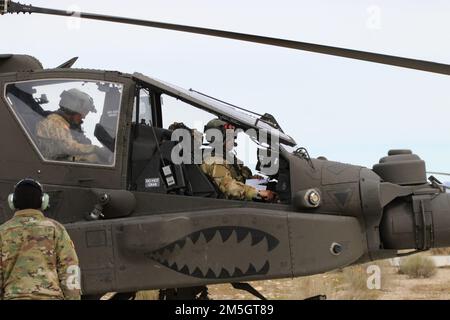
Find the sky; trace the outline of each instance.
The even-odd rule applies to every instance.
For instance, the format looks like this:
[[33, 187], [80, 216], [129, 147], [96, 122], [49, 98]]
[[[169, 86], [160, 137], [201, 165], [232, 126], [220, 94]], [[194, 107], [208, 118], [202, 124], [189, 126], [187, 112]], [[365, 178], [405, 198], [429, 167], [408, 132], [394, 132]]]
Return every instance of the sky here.
[[[312, 157], [324, 156], [331, 160], [371, 167], [391, 149], [411, 149], [427, 162], [427, 171], [450, 172], [450, 78], [446, 76], [294, 50], [142, 27], [32, 14], [0, 16], [1, 53], [22, 53], [34, 55], [47, 67], [54, 67], [74, 56], [80, 57], [75, 67], [114, 70], [132, 73], [136, 71], [187, 88], [192, 88], [257, 112], [273, 114], [287, 134], [291, 135], [301, 146], [306, 147]], [[450, 64], [450, 2], [434, 0], [425, 1], [405, 0], [368, 1], [362, 0], [269, 1], [263, 0], [229, 1], [193, 0], [101, 1], [29, 0], [32, 5], [63, 9], [78, 9], [83, 11], [236, 31], [401, 56]], [[174, 112], [169, 116], [185, 118], [180, 120], [198, 120], [198, 116]]]

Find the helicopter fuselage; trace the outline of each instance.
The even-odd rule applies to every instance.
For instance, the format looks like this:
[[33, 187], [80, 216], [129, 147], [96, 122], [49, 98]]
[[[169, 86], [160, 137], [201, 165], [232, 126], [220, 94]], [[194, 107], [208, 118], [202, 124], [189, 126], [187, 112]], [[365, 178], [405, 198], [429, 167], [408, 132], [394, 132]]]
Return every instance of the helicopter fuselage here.
[[[140, 76], [111, 71], [81, 70], [64, 68], [44, 70], [35, 66], [33, 70], [4, 70], [0, 75], [2, 92], [0, 112], [0, 144], [2, 148], [0, 183], [0, 223], [13, 216], [5, 201], [15, 182], [25, 177], [35, 178], [43, 184], [51, 200], [47, 216], [65, 224], [76, 246], [82, 268], [82, 287], [85, 294], [136, 291], [146, 289], [174, 288], [243, 281], [295, 277], [320, 273], [365, 261], [396, 256], [399, 249], [425, 250], [433, 247], [450, 245], [450, 199], [438, 185], [427, 183], [420, 159], [404, 151], [392, 152], [387, 167], [371, 169], [322, 159], [311, 159], [304, 154], [288, 152], [286, 148], [274, 151], [278, 153], [279, 171], [271, 177], [277, 182], [269, 187], [279, 195], [279, 203], [267, 203], [221, 199], [216, 188], [196, 164], [171, 164], [177, 185], [168, 187], [161, 171], [161, 158], [170, 163], [170, 149], [174, 144], [162, 122], [160, 95], [166, 93], [240, 125], [246, 125], [245, 119], [215, 105], [208, 109], [208, 103]], [[95, 138], [109, 150], [109, 161], [99, 164], [49, 159], [40, 148], [28, 123], [35, 117], [46, 117], [40, 108], [44, 102], [52, 106], [52, 90], [42, 88], [64, 88], [70, 84], [91, 87], [105, 95], [99, 122], [102, 130], [95, 130]], [[142, 90], [146, 90], [152, 109], [152, 126], [139, 123], [134, 110]], [[289, 137], [280, 133], [280, 137], [289, 143]]]

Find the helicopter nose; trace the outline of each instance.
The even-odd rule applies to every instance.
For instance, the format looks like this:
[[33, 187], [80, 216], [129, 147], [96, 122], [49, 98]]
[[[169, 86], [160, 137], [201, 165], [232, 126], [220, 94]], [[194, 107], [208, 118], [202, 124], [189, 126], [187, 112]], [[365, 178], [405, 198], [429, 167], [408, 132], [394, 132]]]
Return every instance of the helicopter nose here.
[[380, 227], [382, 241], [384, 249], [412, 249], [425, 250], [437, 247], [450, 247], [450, 193], [441, 193], [432, 195], [414, 195], [407, 200], [401, 198], [394, 201], [385, 207], [382, 221]]

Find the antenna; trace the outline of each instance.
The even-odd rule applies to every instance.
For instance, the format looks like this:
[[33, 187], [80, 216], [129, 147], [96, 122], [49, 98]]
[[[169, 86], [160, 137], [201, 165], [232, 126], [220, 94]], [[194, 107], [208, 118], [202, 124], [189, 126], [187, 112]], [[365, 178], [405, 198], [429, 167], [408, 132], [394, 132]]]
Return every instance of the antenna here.
[[438, 172], [427, 172], [427, 174], [441, 175], [444, 176], [450, 176], [450, 173]]

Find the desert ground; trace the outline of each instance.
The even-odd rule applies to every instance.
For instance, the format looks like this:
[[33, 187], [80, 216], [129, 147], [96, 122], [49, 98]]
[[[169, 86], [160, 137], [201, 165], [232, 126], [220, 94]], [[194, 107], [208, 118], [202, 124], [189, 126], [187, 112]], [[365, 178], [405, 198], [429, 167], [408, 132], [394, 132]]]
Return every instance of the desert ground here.
[[[359, 267], [351, 267], [338, 271], [306, 277], [291, 279], [260, 281], [251, 284], [268, 299], [284, 299], [297, 300], [323, 294], [330, 300], [357, 300], [378, 299], [382, 300], [403, 299], [450, 299], [450, 268], [438, 268], [435, 275], [429, 278], [411, 278], [407, 275], [398, 274], [398, 268], [390, 266], [388, 262], [378, 263], [382, 271], [381, 289], [368, 290], [366, 284], [367, 278], [366, 265]], [[257, 299], [248, 293], [232, 289], [231, 285], [216, 285], [209, 288], [210, 298], [215, 299]]]
[[[392, 266], [389, 260], [383, 260], [362, 265], [349, 267], [327, 273], [304, 277], [291, 279], [272, 280], [251, 282], [250, 284], [268, 299], [281, 299], [298, 300], [320, 295], [326, 295], [328, 300], [356, 300], [431, 299], [450, 299], [450, 267], [433, 267], [433, 274], [426, 277], [417, 277], [399, 273], [399, 267]], [[209, 298], [216, 300], [249, 300], [257, 298], [247, 292], [234, 289], [228, 284], [209, 286]], [[379, 289], [367, 289], [368, 274], [366, 269], [371, 265], [377, 265], [380, 269], [381, 273]], [[139, 292], [136, 299], [154, 299], [157, 295], [156, 291]], [[432, 252], [419, 254], [424, 257], [430, 256]]]

